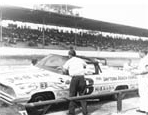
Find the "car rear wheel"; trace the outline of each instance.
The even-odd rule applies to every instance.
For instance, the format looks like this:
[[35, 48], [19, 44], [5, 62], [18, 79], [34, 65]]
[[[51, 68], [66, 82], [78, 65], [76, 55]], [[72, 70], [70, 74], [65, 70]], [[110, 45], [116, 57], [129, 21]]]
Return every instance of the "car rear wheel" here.
[[[43, 105], [45, 106], [42, 105], [40, 106], [33, 107], [29, 108], [26, 108], [28, 114], [31, 115], [42, 115], [44, 113], [45, 114], [47, 112], [48, 108], [46, 108], [51, 106], [49, 105]], [[38, 102], [50, 100], [54, 99], [54, 98], [53, 94], [49, 93], [43, 93], [41, 94], [37, 94], [32, 96], [31, 101], [30, 99], [29, 103]]]

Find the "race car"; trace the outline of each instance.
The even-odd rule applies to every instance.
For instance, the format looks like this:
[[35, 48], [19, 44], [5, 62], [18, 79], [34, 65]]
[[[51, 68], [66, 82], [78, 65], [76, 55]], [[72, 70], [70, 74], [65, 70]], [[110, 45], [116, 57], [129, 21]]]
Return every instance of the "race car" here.
[[[55, 54], [49, 54], [49, 55], [39, 61], [33, 66], [31, 65], [30, 67], [21, 69], [15, 69], [12, 71], [8, 71], [0, 72], [1, 79], [0, 82], [0, 99], [10, 104], [12, 104], [14, 101], [20, 103], [28, 103], [42, 101], [56, 99], [65, 98], [69, 96], [69, 86], [71, 78], [69, 75], [64, 75], [61, 68], [66, 61], [68, 60], [68, 56], [64, 56]], [[117, 90], [137, 88], [138, 87], [137, 82], [137, 77], [132, 75], [130, 72], [125, 71], [116, 69], [109, 67], [106, 66], [108, 65], [103, 65], [99, 66], [99, 62], [94, 59], [95, 58], [90, 58], [81, 56], [77, 56], [83, 59], [88, 64], [86, 68], [85, 77], [87, 86], [86, 89], [86, 95], [98, 94], [104, 92], [109, 92]], [[105, 60], [105, 64], [106, 64], [106, 60], [104, 59]]]

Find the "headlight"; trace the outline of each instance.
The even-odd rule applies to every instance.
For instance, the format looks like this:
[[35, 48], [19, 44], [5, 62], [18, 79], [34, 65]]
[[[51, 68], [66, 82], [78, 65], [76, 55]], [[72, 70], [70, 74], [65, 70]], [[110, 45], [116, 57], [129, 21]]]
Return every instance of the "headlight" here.
[[0, 90], [5, 93], [10, 95], [16, 97], [16, 95], [13, 89], [12, 88], [2, 84], [0, 84]]

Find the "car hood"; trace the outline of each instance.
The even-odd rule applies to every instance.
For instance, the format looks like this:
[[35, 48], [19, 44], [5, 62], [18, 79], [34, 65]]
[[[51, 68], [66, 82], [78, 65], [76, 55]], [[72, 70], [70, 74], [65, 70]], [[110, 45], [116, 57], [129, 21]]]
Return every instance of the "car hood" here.
[[8, 69], [4, 71], [2, 71], [1, 70], [0, 75], [1, 78], [0, 83], [10, 86], [8, 85], [13, 85], [26, 83], [37, 82], [62, 82], [61, 78], [62, 79], [69, 79], [69, 76], [64, 75], [53, 72], [46, 70], [38, 68], [38, 67], [33, 66], [31, 67], [12, 69]]

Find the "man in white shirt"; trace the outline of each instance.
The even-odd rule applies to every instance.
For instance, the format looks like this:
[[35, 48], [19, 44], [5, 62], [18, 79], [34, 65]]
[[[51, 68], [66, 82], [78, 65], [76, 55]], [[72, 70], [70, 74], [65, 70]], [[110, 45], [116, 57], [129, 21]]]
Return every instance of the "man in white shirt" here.
[[123, 69], [123, 70], [128, 71], [132, 70], [133, 69], [135, 68], [132, 66], [132, 62], [130, 58], [125, 64], [124, 62]]
[[137, 76], [138, 74], [138, 81], [139, 93], [140, 99], [139, 97], [140, 102], [139, 109], [138, 111], [142, 111], [146, 112], [146, 115], [148, 115], [148, 103], [147, 105], [148, 99], [148, 67], [147, 69], [148, 63], [148, 57], [147, 52], [143, 52], [143, 51], [139, 53], [141, 58], [140, 62], [139, 63], [138, 69], [135, 73]]
[[[76, 52], [74, 50], [70, 50], [68, 54], [69, 54], [69, 58], [71, 58], [64, 64], [63, 68], [63, 72], [66, 73], [67, 73], [67, 70], [69, 74], [72, 78], [70, 85], [69, 91], [69, 95], [70, 97], [77, 96], [77, 94], [78, 92], [80, 96], [85, 94], [86, 83], [85, 80], [84, 76], [85, 72], [86, 65], [87, 65], [85, 61], [77, 57], [76, 56]], [[69, 115], [75, 115], [75, 105], [76, 105], [75, 101], [70, 101], [69, 106]], [[81, 103], [83, 115], [87, 115], [87, 104], [85, 100], [81, 100], [80, 103]]]

